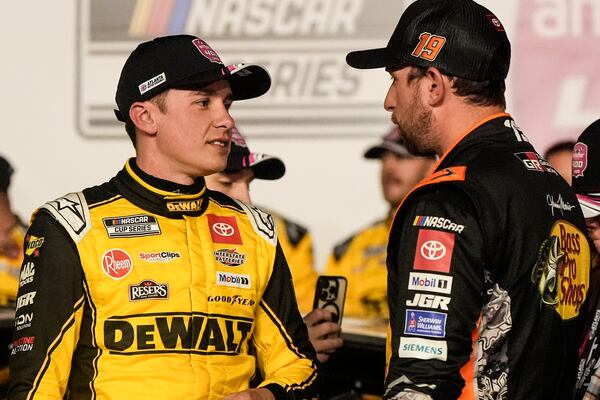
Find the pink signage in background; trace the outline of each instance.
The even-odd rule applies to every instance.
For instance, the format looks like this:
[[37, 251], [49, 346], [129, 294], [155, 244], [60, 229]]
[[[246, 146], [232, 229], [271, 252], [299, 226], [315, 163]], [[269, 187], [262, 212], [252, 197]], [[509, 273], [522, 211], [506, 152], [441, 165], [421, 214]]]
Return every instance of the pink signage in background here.
[[543, 151], [556, 141], [568, 139], [575, 140], [587, 125], [600, 117], [600, 0], [521, 0], [515, 34], [511, 35], [513, 54], [511, 69], [509, 73], [512, 110], [517, 121], [531, 141], [539, 151]]

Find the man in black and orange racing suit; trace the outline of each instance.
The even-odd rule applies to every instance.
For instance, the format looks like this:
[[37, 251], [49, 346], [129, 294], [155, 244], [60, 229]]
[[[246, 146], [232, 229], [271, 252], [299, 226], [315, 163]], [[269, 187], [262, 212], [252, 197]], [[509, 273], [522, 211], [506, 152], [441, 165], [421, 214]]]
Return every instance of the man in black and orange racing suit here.
[[[137, 158], [129, 160], [122, 171], [107, 183], [48, 202], [35, 213], [28, 235], [41, 246], [25, 258], [26, 274], [22, 273], [16, 309], [16, 332], [12, 346], [10, 398], [187, 399], [294, 399], [312, 397], [316, 375], [315, 355], [297, 306], [289, 270], [279, 244], [271, 215], [206, 188], [203, 176], [225, 166], [234, 122], [228, 112], [231, 99], [253, 98], [267, 91], [270, 81], [266, 71], [256, 66], [242, 69], [245, 73], [237, 76], [240, 67], [227, 68], [204, 40], [186, 35], [159, 38], [139, 45], [124, 66], [117, 95], [118, 117], [134, 120]], [[259, 388], [248, 388], [257, 364], [264, 379]], [[159, 176], [174, 169], [182, 174], [168, 180]], [[164, 158], [167, 146], [185, 146], [172, 153]], [[157, 142], [165, 134], [169, 142]], [[145, 94], [153, 84], [156, 91]], [[152, 97], [161, 92], [162, 100]], [[185, 79], [186, 87], [177, 86]], [[164, 168], [154, 171], [156, 164]]]
[[398, 126], [408, 149], [417, 154], [439, 154], [440, 160], [433, 172], [407, 196], [397, 211], [390, 232], [387, 261], [391, 335], [388, 339], [388, 365], [384, 398], [396, 400], [563, 400], [571, 398], [577, 367], [578, 346], [586, 313], [590, 274], [590, 252], [583, 217], [574, 194], [550, 164], [539, 155], [505, 110], [505, 82], [510, 60], [510, 45], [504, 27], [491, 11], [471, 0], [417, 0], [405, 10], [386, 48], [349, 53], [347, 63], [358, 68], [385, 67], [393, 79], [384, 103]]

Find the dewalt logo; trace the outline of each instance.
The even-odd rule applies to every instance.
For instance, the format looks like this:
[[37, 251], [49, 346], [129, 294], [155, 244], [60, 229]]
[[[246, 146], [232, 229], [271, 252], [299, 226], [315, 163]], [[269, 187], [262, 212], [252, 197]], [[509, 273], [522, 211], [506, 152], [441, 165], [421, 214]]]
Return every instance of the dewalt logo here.
[[201, 200], [194, 200], [190, 201], [173, 201], [167, 202], [167, 209], [172, 212], [177, 212], [196, 211], [200, 210], [202, 202]]
[[220, 354], [225, 355], [240, 354], [245, 348], [253, 323], [253, 319], [235, 316], [215, 315], [195, 313], [183, 313], [147, 314], [109, 318], [104, 323], [104, 344], [111, 354], [185, 353], [212, 355]]

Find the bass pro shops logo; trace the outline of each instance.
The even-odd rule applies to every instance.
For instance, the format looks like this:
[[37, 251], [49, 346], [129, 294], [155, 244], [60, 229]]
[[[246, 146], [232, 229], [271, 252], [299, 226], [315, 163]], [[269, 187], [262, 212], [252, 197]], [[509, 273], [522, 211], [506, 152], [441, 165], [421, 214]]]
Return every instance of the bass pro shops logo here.
[[573, 318], [579, 315], [581, 305], [585, 300], [589, 289], [590, 259], [590, 251], [585, 235], [567, 221], [559, 220], [552, 227], [549, 238], [545, 240], [540, 249], [538, 259], [532, 271], [531, 281], [537, 286], [543, 304], [555, 308], [556, 312], [565, 320]]

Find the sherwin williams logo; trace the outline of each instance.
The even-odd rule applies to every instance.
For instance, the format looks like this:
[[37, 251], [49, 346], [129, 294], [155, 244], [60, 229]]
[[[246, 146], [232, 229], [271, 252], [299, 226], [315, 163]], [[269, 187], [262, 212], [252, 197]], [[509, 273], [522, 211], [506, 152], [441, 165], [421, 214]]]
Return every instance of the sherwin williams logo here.
[[244, 274], [238, 274], [216, 271], [216, 284], [222, 286], [236, 287], [240, 288], [251, 289], [251, 284], [250, 275]]
[[102, 264], [104, 272], [110, 277], [114, 279], [121, 279], [130, 273], [133, 267], [132, 258], [124, 251], [120, 249], [111, 249], [104, 253], [102, 257]]
[[406, 334], [424, 336], [441, 338], [445, 337], [446, 319], [447, 315], [446, 313], [442, 313], [430, 311], [423, 311], [411, 309], [407, 309], [406, 312], [405, 326], [404, 333]]
[[39, 254], [39, 250], [42, 246], [46, 238], [42, 237], [37, 237], [33, 235], [28, 235], [25, 239], [26, 244], [25, 247], [25, 252], [26, 256], [33, 256], [31, 255], [38, 256]]
[[236, 252], [238, 250], [234, 248], [232, 249], [221, 249], [214, 252], [215, 259], [222, 264], [228, 266], [238, 266], [246, 262], [246, 254]]

